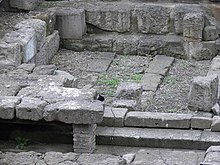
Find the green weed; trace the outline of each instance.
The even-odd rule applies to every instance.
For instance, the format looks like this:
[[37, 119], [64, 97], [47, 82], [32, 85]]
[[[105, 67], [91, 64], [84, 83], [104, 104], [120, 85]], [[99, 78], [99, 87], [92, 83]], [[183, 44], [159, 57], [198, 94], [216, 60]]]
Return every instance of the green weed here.
[[23, 150], [28, 144], [28, 142], [29, 140], [25, 138], [21, 137], [16, 137], [15, 139], [16, 145], [16, 149], [20, 149]]

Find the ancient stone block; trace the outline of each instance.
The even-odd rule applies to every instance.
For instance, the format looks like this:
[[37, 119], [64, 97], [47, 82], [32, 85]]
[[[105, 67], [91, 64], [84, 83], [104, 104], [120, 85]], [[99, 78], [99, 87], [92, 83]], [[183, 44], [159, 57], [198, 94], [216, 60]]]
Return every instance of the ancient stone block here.
[[29, 1], [25, 0], [10, 0], [10, 6], [14, 8], [26, 10], [32, 10], [36, 8], [42, 1], [43, 3], [43, 0], [27, 0]]
[[109, 31], [120, 32], [125, 32], [130, 31], [131, 21], [130, 23], [131, 11], [130, 6], [124, 5], [119, 5], [121, 6], [116, 5], [112, 4], [114, 5], [108, 5], [92, 8], [88, 8], [86, 12], [86, 22], [91, 24], [101, 29]]
[[141, 81], [141, 82], [143, 86], [143, 90], [146, 91], [153, 91], [155, 92], [161, 83], [163, 78], [164, 77], [158, 74], [150, 73], [145, 73]]
[[[219, 103], [216, 103], [212, 108], [212, 112], [214, 115], [218, 115], [219, 117], [220, 113], [220, 108]], [[219, 96], [218, 97], [219, 99]]]
[[169, 70], [171, 66], [174, 61], [174, 58], [173, 57], [169, 57], [162, 55], [159, 55], [155, 56], [155, 57], [152, 62], [150, 62], [149, 66], [145, 71], [145, 73], [152, 73], [159, 74], [163, 76], [167, 75], [166, 74]]
[[46, 121], [60, 121], [65, 123], [82, 124], [92, 124], [101, 122], [103, 118], [104, 110], [103, 103], [99, 101], [92, 101], [94, 102], [83, 100], [75, 100], [73, 101], [69, 101], [59, 102], [46, 106], [44, 112], [43, 116]]
[[54, 31], [54, 33], [50, 35], [47, 38], [46, 36], [46, 41], [42, 47], [40, 51], [41, 52], [38, 52], [34, 58], [34, 61], [33, 62], [37, 65], [45, 65], [49, 64], [49, 62], [51, 59], [55, 54], [58, 51], [60, 42], [60, 37], [58, 31]]
[[17, 43], [21, 45], [22, 46], [23, 56], [23, 62], [28, 62], [31, 58], [35, 57], [34, 56], [37, 52], [37, 44], [35, 30], [32, 28], [21, 28], [23, 29], [18, 29], [18, 30], [7, 33], [3, 38], [3, 42], [4, 41], [8, 43]]
[[83, 51], [87, 50], [88, 51], [95, 51], [108, 52], [112, 52], [113, 50], [113, 46], [114, 39], [112, 39], [116, 36], [112, 35], [106, 35], [100, 34], [92, 35], [93, 34], [84, 36], [82, 40], [67, 39], [63, 39], [62, 38], [60, 47], [64, 48], [80, 52]]
[[167, 33], [169, 32], [170, 24], [170, 16], [171, 8], [165, 6], [159, 5], [144, 5], [140, 6], [137, 6], [134, 11], [135, 16], [137, 17], [137, 21], [138, 31], [144, 33], [162, 34]]
[[126, 36], [122, 35], [121, 36], [117, 36], [114, 43], [113, 44], [113, 51], [117, 53], [117, 54], [128, 55], [136, 55], [137, 53], [137, 49], [139, 41], [139, 36], [135, 35], [130, 35]]
[[203, 30], [204, 26], [204, 17], [202, 13], [189, 13], [187, 14], [186, 14], [183, 20], [183, 36], [185, 41], [201, 41], [202, 39]]
[[[50, 85], [49, 83], [48, 86], [42, 85], [29, 86], [25, 88], [22, 88], [17, 95], [20, 96], [25, 97], [29, 96], [30, 97], [41, 98], [41, 96], [45, 100], [50, 103], [54, 103], [60, 101], [81, 99], [86, 100], [90, 100], [90, 101], [96, 98], [97, 94], [96, 90], [92, 89], [86, 90], [74, 88], [68, 88], [57, 86], [56, 85], [53, 81]], [[44, 83], [45, 85], [45, 82]]]
[[0, 96], [0, 118], [3, 119], [13, 119], [15, 116], [15, 106], [20, 103], [21, 98], [20, 97], [12, 96]]
[[211, 131], [216, 132], [220, 132], [220, 116], [214, 116], [212, 122], [211, 127]]
[[200, 5], [194, 4], [176, 4], [174, 7], [172, 15], [172, 18], [174, 22], [174, 28], [176, 33], [178, 34], [182, 34], [183, 32], [183, 22], [184, 16], [188, 13], [199, 13], [203, 12]]
[[184, 43], [185, 51], [189, 58], [197, 60], [206, 60], [211, 59], [216, 56], [217, 52], [216, 46], [215, 45], [215, 41], [207, 41], [205, 42], [186, 42]]
[[130, 111], [141, 111], [141, 107], [140, 103], [139, 103], [135, 100], [125, 100], [119, 99], [121, 100], [114, 100], [112, 104], [113, 107], [118, 108], [126, 108]]
[[41, 51], [40, 50], [44, 43], [46, 38], [46, 22], [38, 19], [28, 19], [26, 20], [21, 22], [16, 25], [15, 28], [19, 30], [19, 29], [28, 28], [33, 28], [35, 31], [36, 37], [37, 47], [37, 51]]
[[151, 127], [170, 128], [190, 128], [190, 123], [192, 116], [193, 115], [187, 114], [179, 114], [163, 113], [145, 112], [128, 112], [125, 119], [125, 126], [142, 127]]
[[55, 70], [55, 75], [59, 76], [57, 77], [61, 77], [67, 80], [64, 82], [64, 87], [76, 88], [78, 84], [78, 79], [70, 74], [70, 73], [63, 71], [59, 70]]
[[203, 39], [206, 41], [213, 41], [217, 39], [218, 37], [218, 35], [217, 30], [215, 26], [207, 26], [204, 28], [203, 35]]
[[143, 90], [143, 88], [141, 84], [140, 83], [128, 82], [122, 82], [118, 85], [115, 96], [116, 99], [129, 100], [133, 100], [140, 101]]
[[217, 75], [213, 75], [211, 76], [203, 77], [199, 76], [195, 78], [194, 79], [191, 85], [189, 94], [188, 99], [188, 107], [190, 110], [199, 111], [207, 111], [209, 112], [213, 106], [217, 101], [218, 93], [218, 84], [219, 82], [218, 77]]
[[109, 107], [105, 107], [104, 113], [103, 120], [100, 124], [100, 125], [105, 126], [122, 127], [124, 126], [124, 120], [125, 116], [128, 111], [128, 109], [126, 108], [117, 108]]
[[209, 129], [211, 128], [212, 118], [212, 114], [210, 113], [200, 113], [193, 115], [193, 116], [191, 120], [191, 128], [200, 129]]
[[209, 164], [213, 165], [217, 165], [220, 164], [220, 158], [219, 160], [220, 154], [220, 152], [208, 152], [205, 157], [204, 161], [204, 165], [208, 165], [206, 164], [210, 165]]
[[47, 104], [48, 103], [38, 98], [34, 98], [24, 97], [19, 105], [16, 106], [16, 117], [20, 119], [29, 120], [38, 121], [42, 119], [43, 118], [43, 114], [44, 108]]
[[14, 62], [14, 66], [17, 66], [21, 64], [22, 62], [22, 57], [23, 59], [21, 47], [19, 43], [9, 43], [2, 41], [0, 41], [0, 59], [3, 60], [10, 60], [13, 64]]
[[40, 75], [54, 75], [55, 71], [56, 69], [57, 71], [57, 67], [54, 65], [40, 65], [42, 66], [38, 66], [34, 68], [33, 73], [33, 74]]
[[82, 9], [66, 8], [61, 8], [56, 11], [56, 28], [59, 32], [62, 39], [82, 39], [82, 37], [86, 32], [85, 13], [86, 12]]
[[20, 69], [25, 71], [29, 74], [32, 73], [33, 69], [35, 68], [35, 64], [26, 64], [24, 63], [20, 65], [15, 69]]

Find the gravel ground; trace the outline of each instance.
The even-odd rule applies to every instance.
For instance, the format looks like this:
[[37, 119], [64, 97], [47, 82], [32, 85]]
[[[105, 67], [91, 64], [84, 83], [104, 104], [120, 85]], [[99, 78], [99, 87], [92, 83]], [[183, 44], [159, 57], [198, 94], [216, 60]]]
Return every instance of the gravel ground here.
[[[61, 49], [53, 59], [50, 63], [57, 65], [59, 69], [61, 69], [69, 72], [80, 79], [78, 88], [82, 88], [84, 86], [93, 82], [94, 88], [100, 93], [104, 95], [107, 101], [106, 103], [110, 104], [115, 93], [118, 84], [123, 81], [131, 81], [140, 82], [144, 72], [144, 69], [148, 67], [149, 62], [149, 58], [141, 56], [127, 56], [117, 55], [111, 64], [107, 72], [97, 74], [99, 73], [86, 72], [87, 62], [89, 57], [89, 52], [84, 53], [78, 53], [68, 50]], [[191, 82], [195, 76], [205, 76], [207, 73], [212, 61], [188, 61], [184, 60], [176, 59], [168, 74], [165, 78], [159, 89], [158, 89], [154, 98], [149, 103], [145, 111], [158, 112], [185, 113], [191, 113], [187, 107], [187, 96], [189, 92]]]

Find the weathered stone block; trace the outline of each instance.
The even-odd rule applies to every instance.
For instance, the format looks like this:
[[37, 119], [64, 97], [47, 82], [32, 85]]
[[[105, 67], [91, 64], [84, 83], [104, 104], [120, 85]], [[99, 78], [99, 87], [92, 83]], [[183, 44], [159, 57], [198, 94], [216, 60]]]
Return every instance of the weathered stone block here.
[[116, 99], [129, 100], [135, 100], [139, 102], [141, 100], [141, 96], [143, 91], [143, 88], [141, 84], [140, 83], [128, 82], [122, 82], [118, 85], [115, 96]]
[[79, 99], [88, 100], [94, 100], [95, 97], [96, 99], [97, 94], [96, 90], [92, 89], [88, 90], [79, 89], [75, 88], [68, 88], [57, 86], [52, 82], [51, 84], [48, 84], [48, 86], [41, 85], [37, 86], [29, 86], [25, 88], [22, 88], [17, 95], [20, 96], [25, 97], [29, 96], [30, 97], [41, 98], [41, 96], [45, 100], [50, 103], [54, 103], [59, 101], [63, 101]]
[[155, 92], [161, 83], [163, 78], [164, 77], [158, 74], [150, 73], [145, 73], [141, 81], [141, 82], [143, 86], [143, 90], [146, 91], [153, 91]]
[[86, 32], [85, 13], [86, 12], [82, 9], [66, 8], [61, 8], [56, 11], [56, 28], [59, 32], [62, 39], [82, 39], [82, 37]]
[[183, 20], [183, 36], [185, 41], [201, 41], [202, 39], [203, 30], [204, 26], [204, 17], [202, 13], [189, 13], [187, 14], [186, 14]]
[[193, 115], [193, 116], [191, 120], [191, 128], [200, 129], [209, 129], [211, 128], [212, 118], [212, 114], [210, 113], [200, 113]]
[[203, 39], [206, 41], [213, 41], [217, 39], [218, 37], [217, 28], [214, 26], [207, 26], [204, 28], [203, 35]]
[[117, 100], [113, 101], [112, 106], [116, 108], [126, 108], [130, 111], [141, 111], [141, 107], [140, 103], [139, 103], [135, 100], [124, 100], [120, 99], [122, 100]]
[[171, 8], [166, 6], [158, 5], [143, 5], [141, 6], [137, 6], [134, 11], [135, 16], [137, 17], [137, 21], [138, 31], [143, 33], [160, 34], [168, 33], [169, 32], [170, 24], [170, 16]]
[[32, 98], [24, 97], [26, 98], [22, 98], [22, 100], [20, 104], [16, 106], [16, 117], [20, 119], [29, 120], [38, 121], [42, 119], [43, 118], [43, 114], [44, 108], [47, 104], [48, 103], [38, 98]]
[[209, 164], [208, 165], [210, 164], [212, 165], [216, 165], [220, 164], [220, 157], [219, 159], [220, 155], [220, 152], [208, 152], [205, 157], [204, 162], [207, 163], [203, 165]]
[[33, 74], [40, 75], [54, 75], [55, 71], [56, 69], [57, 71], [57, 67], [54, 65], [40, 65], [42, 66], [38, 66], [34, 68], [33, 73]]
[[32, 28], [23, 28], [21, 29], [7, 33], [3, 38], [3, 42], [4, 41], [8, 43], [17, 43], [21, 45], [22, 46], [23, 56], [23, 62], [27, 62], [34, 57], [34, 56], [37, 52], [37, 44], [35, 30]]
[[37, 65], [45, 65], [49, 64], [49, 62], [58, 50], [59, 48], [60, 41], [60, 37], [58, 31], [54, 31], [54, 33], [50, 35], [46, 38], [46, 41], [42, 47], [40, 51], [41, 52], [38, 52], [34, 58], [33, 62]]
[[182, 34], [183, 32], [183, 22], [184, 16], [188, 13], [199, 13], [203, 12], [203, 10], [200, 5], [194, 4], [178, 4], [174, 6], [172, 19], [174, 20], [174, 28], [176, 33], [178, 34]]
[[126, 32], [130, 31], [131, 21], [130, 23], [131, 11], [130, 6], [126, 5], [126, 4], [122, 6], [123, 5], [116, 5], [112, 4], [114, 5], [108, 5], [92, 8], [88, 8], [86, 12], [86, 22], [91, 24], [101, 29], [109, 31], [120, 32]]
[[216, 56], [217, 52], [218, 53], [215, 45], [215, 41], [208, 41], [204, 42], [186, 42], [184, 43], [185, 51], [187, 55], [190, 59], [201, 60], [207, 60], [211, 59]]
[[0, 118], [3, 119], [13, 119], [15, 116], [15, 106], [20, 103], [21, 98], [20, 97], [12, 96], [0, 96]]
[[199, 111], [207, 111], [209, 112], [213, 106], [217, 101], [218, 93], [218, 82], [219, 84], [218, 76], [216, 75], [211, 75], [213, 76], [201, 77], [201, 76], [194, 78], [194, 79], [191, 85], [189, 94], [188, 99], [188, 107], [190, 110]]
[[33, 69], [35, 68], [35, 64], [28, 64], [24, 63], [20, 65], [15, 69], [20, 69], [25, 71], [29, 74], [32, 73]]
[[42, 1], [43, 3], [43, 0], [27, 0], [29, 1], [25, 0], [10, 0], [10, 6], [18, 9], [28, 10], [32, 10], [36, 8]]
[[216, 132], [220, 132], [220, 116], [214, 116], [212, 122], [211, 127], [211, 131]]
[[135, 35], [133, 35], [123, 36], [125, 35], [121, 36], [123, 35], [116, 37], [115, 42], [113, 44], [113, 51], [117, 53], [117, 54], [128, 55], [136, 55], [137, 53], [137, 49], [139, 41], [139, 36]]
[[28, 19], [26, 20], [21, 22], [16, 25], [15, 27], [17, 30], [25, 28], [33, 28], [35, 31], [36, 37], [37, 47], [37, 51], [41, 51], [40, 50], [44, 43], [46, 38], [46, 22], [38, 19]]
[[167, 75], [166, 74], [169, 70], [174, 61], [174, 58], [173, 57], [169, 57], [163, 55], [159, 55], [155, 56], [155, 57], [152, 62], [151, 61], [149, 66], [145, 71], [145, 73], [152, 73], [159, 74], [163, 76]]
[[125, 116], [128, 111], [128, 109], [126, 108], [119, 108], [105, 107], [104, 116], [103, 115], [103, 120], [100, 124], [100, 125], [105, 126], [122, 127], [124, 126], [124, 120]]
[[[212, 112], [214, 115], [218, 115], [219, 117], [220, 113], [220, 108], [219, 103], [216, 103], [212, 108]], [[219, 97], [219, 96], [218, 95], [218, 97]]]
[[14, 66], [17, 66], [21, 64], [22, 62], [22, 57], [23, 59], [21, 47], [19, 43], [9, 43], [2, 41], [0, 41], [0, 59], [3, 60], [9, 60], [14, 63]]
[[78, 84], [78, 78], [73, 76], [69, 73], [64, 71], [59, 70], [55, 70], [55, 75], [59, 76], [57, 77], [61, 77], [67, 80], [65, 82], [64, 84], [64, 87], [76, 88]]
[[190, 128], [190, 123], [192, 116], [193, 115], [187, 114], [182, 114], [164, 113], [145, 112], [128, 112], [125, 119], [125, 126], [142, 127], [151, 127], [170, 128]]
[[44, 112], [43, 116], [46, 121], [60, 121], [65, 123], [82, 124], [92, 124], [101, 122], [103, 118], [104, 110], [103, 103], [99, 101], [92, 101], [94, 102], [83, 100], [75, 100], [73, 101], [69, 101], [59, 102], [46, 106]]

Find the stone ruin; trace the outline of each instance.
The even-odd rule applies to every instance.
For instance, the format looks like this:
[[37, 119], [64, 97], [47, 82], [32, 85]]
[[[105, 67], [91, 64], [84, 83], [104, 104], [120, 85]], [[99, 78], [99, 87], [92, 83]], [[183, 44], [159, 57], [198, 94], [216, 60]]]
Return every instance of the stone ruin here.
[[[0, 0], [0, 11], [28, 11], [33, 17], [17, 24], [0, 39], [0, 120], [14, 123], [18, 121], [27, 122], [37, 122], [43, 124], [60, 122], [72, 127], [73, 151], [77, 153], [94, 153], [96, 137], [99, 144], [131, 145], [129, 140], [124, 141], [123, 133], [133, 132], [132, 128], [126, 132], [122, 131], [123, 127], [161, 128], [188, 129], [199, 129], [193, 132], [197, 136], [186, 140], [186, 148], [206, 149], [211, 145], [220, 144], [219, 140], [214, 142], [208, 138], [202, 137], [208, 134], [204, 131], [209, 128], [214, 133], [220, 131], [219, 88], [219, 73], [220, 27], [218, 11], [216, 15], [218, 7], [213, 4], [155, 3], [143, 3], [130, 0], [123, 1], [117, 0], [113, 2], [92, 0], [89, 2], [85, 0], [57, 1], [52, 2], [40, 0]], [[111, 107], [106, 107], [104, 103], [96, 99], [98, 94], [93, 88], [77, 89], [76, 85], [78, 80], [67, 72], [58, 70], [55, 65], [48, 65], [60, 47], [78, 52], [88, 51], [95, 52], [109, 52], [113, 54], [153, 56], [153, 60], [145, 71], [141, 84], [126, 82], [119, 84]], [[191, 60], [212, 60], [212, 65], [206, 77], [196, 77], [191, 84], [188, 106], [189, 110], [198, 111], [213, 112], [215, 116], [209, 112], [196, 115], [188, 114], [177, 114], [142, 112], [142, 107], [146, 103], [146, 99], [150, 93], [155, 93], [176, 58]], [[173, 144], [169, 139], [179, 138], [179, 132], [173, 137], [167, 131], [162, 137], [167, 142], [162, 147], [181, 148], [181, 144]], [[142, 146], [152, 147], [150, 143], [144, 144], [140, 137], [135, 135], [128, 138], [135, 139], [135, 146]], [[149, 140], [156, 131], [152, 130], [147, 134], [139, 130], [140, 134], [144, 134], [145, 138]], [[97, 124], [109, 127], [110, 132], [104, 127], [97, 128]], [[121, 164], [127, 163], [120, 159]], [[205, 141], [205, 146], [200, 144]], [[113, 141], [115, 135], [117, 140]], [[36, 153], [29, 153], [35, 156]], [[75, 157], [75, 154], [68, 157]], [[154, 147], [159, 147], [156, 143]]]

